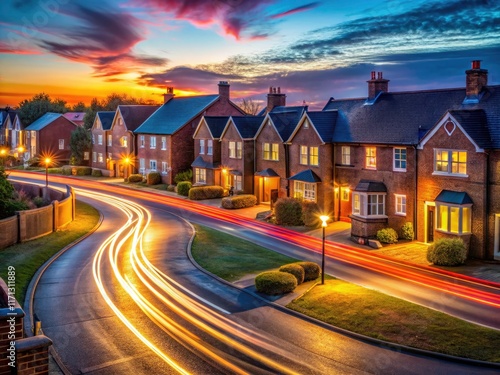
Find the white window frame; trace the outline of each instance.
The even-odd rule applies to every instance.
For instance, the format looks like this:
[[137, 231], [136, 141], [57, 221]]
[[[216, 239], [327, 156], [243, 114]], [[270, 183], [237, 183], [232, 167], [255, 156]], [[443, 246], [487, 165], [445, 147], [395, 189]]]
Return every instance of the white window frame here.
[[395, 194], [395, 214], [401, 216], [406, 216], [407, 212], [407, 200], [406, 195], [399, 194]]
[[407, 149], [405, 148], [395, 147], [393, 153], [393, 170], [395, 171], [406, 172], [407, 162]]
[[145, 170], [145, 160], [144, 158], [140, 158], [139, 161], [139, 172], [142, 174], [144, 174]]
[[278, 161], [279, 159], [279, 144], [277, 143], [272, 143], [271, 146], [271, 154], [270, 156], [272, 161]]
[[103, 163], [103, 155], [102, 153], [98, 153], [97, 155], [97, 159], [98, 163]]
[[377, 151], [376, 147], [368, 146], [366, 147], [365, 148], [365, 168], [368, 169], [376, 170], [377, 166]]
[[168, 174], [168, 162], [164, 161], [162, 161], [162, 168], [161, 173], [165, 175]]
[[351, 165], [351, 147], [349, 146], [342, 146], [341, 150], [342, 154], [342, 156], [341, 161], [342, 165]]
[[103, 144], [103, 136], [102, 134], [98, 134], [98, 143], [96, 144], [101, 145]]
[[145, 146], [145, 137], [144, 135], [140, 135], [139, 138], [139, 146], [140, 148], [144, 148]]
[[305, 200], [310, 201], [316, 202], [317, 196], [317, 184], [315, 183], [311, 183], [300, 181], [295, 180], [294, 183], [294, 197], [297, 198]]
[[[465, 150], [443, 149], [437, 148], [439, 149], [434, 149], [434, 158], [433, 175], [442, 175], [462, 177], [468, 177], [467, 170], [468, 154], [469, 153]], [[465, 168], [464, 172], [453, 172], [456, 167], [460, 171], [460, 166], [464, 166]], [[465, 155], [465, 162], [460, 162], [460, 156]], [[455, 155], [458, 159], [453, 161]], [[439, 163], [441, 163], [441, 167], [438, 168]], [[442, 166], [446, 163], [446, 167]]]
[[312, 166], [319, 166], [319, 147], [317, 146], [310, 146], [309, 149], [309, 165]]
[[[471, 233], [472, 219], [472, 204], [458, 205], [441, 202], [436, 202], [436, 230], [440, 232], [452, 234], [458, 234], [458, 235]], [[468, 214], [468, 219], [466, 224], [467, 228], [464, 228], [464, 209]], [[443, 214], [446, 210], [446, 223], [443, 223]], [[458, 223], [454, 222], [455, 216], [458, 220]]]
[[156, 136], [150, 136], [150, 149], [156, 149]]
[[208, 141], [207, 139], [207, 155], [213, 155], [213, 140], [209, 139]]
[[195, 168], [195, 183], [198, 184], [206, 184], [206, 169], [204, 168]]
[[242, 143], [243, 142], [240, 141], [236, 142], [236, 157], [237, 159], [241, 159], [242, 157]]
[[157, 161], [154, 159], [150, 159], [149, 162], [150, 171], [157, 171]]
[[65, 145], [64, 139], [59, 139], [59, 150], [64, 150], [64, 143]]
[[299, 164], [302, 165], [307, 165], [308, 163], [308, 147], [306, 146], [301, 145], [300, 148]]
[[107, 136], [107, 146], [111, 147], [112, 145], [112, 136], [113, 135], [109, 134]]
[[92, 154], [92, 159], [93, 163], [96, 163], [97, 161], [97, 152], [93, 151]]
[[200, 151], [199, 152], [200, 155], [204, 155], [205, 153], [205, 141], [204, 139], [200, 139], [199, 142]]
[[[354, 215], [365, 218], [387, 218], [386, 211], [386, 192], [376, 192], [370, 193], [353, 191], [353, 202], [352, 211]], [[379, 207], [382, 206], [382, 212], [379, 212]], [[378, 199], [377, 202], [373, 202], [372, 199]], [[375, 212], [373, 212], [373, 208], [376, 208]], [[380, 203], [378, 200], [383, 200]]]
[[161, 138], [161, 150], [166, 150], [167, 148], [167, 137], [163, 136]]
[[233, 186], [235, 191], [239, 191], [243, 190], [242, 185], [242, 176], [238, 175], [232, 175], [233, 179], [232, 186]]

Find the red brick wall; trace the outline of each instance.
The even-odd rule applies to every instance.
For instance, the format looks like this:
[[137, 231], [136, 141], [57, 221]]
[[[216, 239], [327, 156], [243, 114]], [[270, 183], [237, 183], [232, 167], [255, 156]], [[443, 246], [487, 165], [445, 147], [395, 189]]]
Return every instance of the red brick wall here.
[[[101, 129], [96, 129], [92, 131], [94, 142], [92, 149], [91, 155], [90, 156], [91, 164], [92, 168], [107, 169], [107, 162], [106, 164], [107, 156], [107, 137], [106, 132]], [[98, 155], [100, 152], [103, 156], [103, 161], [101, 162], [98, 161]], [[102, 145], [98, 144], [99, 135], [102, 135]], [[97, 161], [93, 162], [93, 152], [97, 153], [96, 154], [96, 160]]]
[[[67, 119], [61, 116], [45, 127], [38, 132], [37, 140], [39, 146], [37, 149], [39, 154], [47, 154], [54, 155], [58, 163], [68, 163], [70, 156], [70, 140], [72, 131], [76, 130], [76, 125]], [[64, 150], [59, 150], [59, 139], [64, 139]]]
[[[489, 199], [488, 224], [487, 236], [488, 242], [486, 245], [486, 249], [485, 257], [488, 259], [493, 259], [494, 255], [495, 221], [495, 216], [500, 214], [500, 151], [491, 151], [489, 157], [489, 169], [488, 173], [489, 183], [488, 187], [489, 191]], [[500, 248], [495, 250], [500, 253]], [[500, 232], [496, 234], [500, 237]]]

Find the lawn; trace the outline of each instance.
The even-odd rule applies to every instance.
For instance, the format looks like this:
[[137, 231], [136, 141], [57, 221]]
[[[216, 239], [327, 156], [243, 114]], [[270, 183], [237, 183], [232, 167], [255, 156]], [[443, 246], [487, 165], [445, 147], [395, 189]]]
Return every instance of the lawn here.
[[15, 267], [16, 298], [21, 305], [23, 305], [26, 291], [30, 281], [40, 266], [54, 254], [90, 231], [97, 223], [99, 219], [99, 213], [95, 208], [77, 200], [76, 203], [76, 219], [65, 227], [58, 231], [43, 237], [23, 243], [13, 245], [0, 251], [0, 277], [6, 280], [9, 265]]
[[[493, 362], [500, 362], [500, 331], [482, 327], [442, 313], [337, 279], [326, 277], [325, 285], [318, 285], [303, 296], [289, 304], [288, 308], [341, 328], [367, 336], [407, 346], [461, 357]], [[205, 269], [228, 281], [235, 281], [246, 275], [266, 271], [297, 260], [276, 253], [239, 238], [201, 226], [196, 226], [196, 235], [192, 249], [193, 258]]]

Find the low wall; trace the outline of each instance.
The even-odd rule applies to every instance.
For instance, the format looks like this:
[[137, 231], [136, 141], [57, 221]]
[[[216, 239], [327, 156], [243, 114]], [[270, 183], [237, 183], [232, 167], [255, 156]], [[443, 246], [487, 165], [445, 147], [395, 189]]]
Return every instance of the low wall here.
[[69, 223], [75, 218], [75, 194], [73, 190], [70, 186], [66, 186], [66, 192], [64, 192], [44, 187], [37, 190], [36, 185], [15, 183], [15, 188], [19, 190], [23, 190], [29, 194], [39, 193], [31, 196], [41, 196], [49, 198], [52, 202], [50, 205], [35, 209], [16, 212], [16, 216], [0, 220], [0, 250], [15, 243], [29, 241], [56, 231]]

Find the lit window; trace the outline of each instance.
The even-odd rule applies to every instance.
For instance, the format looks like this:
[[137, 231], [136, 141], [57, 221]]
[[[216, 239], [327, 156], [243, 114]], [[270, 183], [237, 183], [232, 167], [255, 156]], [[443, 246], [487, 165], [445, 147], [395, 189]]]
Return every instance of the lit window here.
[[278, 143], [273, 143], [271, 146], [271, 160], [276, 161], [280, 160], [279, 159], [279, 147]]
[[195, 168], [195, 183], [201, 184], [205, 184], [206, 182], [206, 169], [200, 168]]
[[279, 145], [276, 143], [270, 144], [272, 143], [263, 143], [263, 159], [266, 160], [271, 160], [275, 161], [279, 160]]
[[161, 139], [161, 148], [162, 150], [166, 150], [167, 148], [167, 138], [163, 136]]
[[363, 217], [385, 217], [385, 193], [375, 193], [353, 192], [353, 214]]
[[120, 139], [120, 143], [122, 147], [128, 147], [128, 137], [126, 136], [122, 136]]
[[353, 213], [359, 215], [360, 213], [360, 196], [357, 192], [356, 194], [353, 194]]
[[396, 204], [396, 208], [395, 210], [397, 215], [402, 215], [406, 216], [406, 196], [404, 195], [400, 195], [396, 194], [395, 196]]
[[112, 136], [113, 135], [109, 134], [107, 136], [107, 146], [112, 146]]
[[306, 146], [300, 146], [300, 164], [303, 165], [307, 165], [308, 161], [308, 147]]
[[207, 155], [213, 155], [213, 139], [212, 141], [211, 139], [207, 141]]
[[229, 158], [236, 158], [236, 142], [230, 141], [229, 144]]
[[312, 183], [308, 183], [300, 181], [294, 181], [294, 197], [297, 198], [315, 202], [316, 200], [316, 184]]
[[444, 232], [458, 234], [470, 233], [471, 229], [471, 205], [450, 205], [445, 203], [437, 202], [437, 210], [438, 214], [437, 221], [437, 229]]
[[394, 148], [394, 165], [393, 167], [395, 171], [406, 171], [407, 157], [407, 152], [406, 148]]
[[84, 152], [84, 160], [89, 160], [90, 156], [90, 153], [88, 152]]
[[200, 152], [198, 153], [202, 154], [205, 154], [205, 141], [204, 139], [200, 139], [199, 143], [200, 145]]
[[151, 171], [156, 171], [157, 167], [157, 163], [156, 160], [150, 160], [150, 164], [149, 167]]
[[103, 136], [104, 135], [100, 134], [98, 136], [98, 145], [102, 145], [103, 143]]
[[239, 191], [242, 190], [242, 176], [238, 175], [233, 175], [232, 178], [233, 179], [232, 186], [234, 187], [235, 191]]
[[342, 198], [341, 196], [342, 201], [349, 201], [349, 195], [350, 189], [348, 188], [341, 188], [342, 192]]
[[435, 149], [434, 168], [434, 174], [449, 174], [463, 176], [467, 176], [467, 152], [465, 151]]
[[107, 156], [108, 160], [112, 160], [112, 153], [108, 153], [108, 158]]
[[98, 153], [98, 162], [101, 163], [103, 162], [103, 155], [102, 153]]
[[366, 156], [365, 167], [368, 169], [376, 169], [376, 148], [374, 147], [366, 147], [365, 152], [366, 150]]
[[139, 138], [139, 146], [142, 148], [146, 147], [145, 146], [145, 136], [143, 135], [142, 134]]
[[319, 164], [319, 157], [318, 155], [319, 151], [318, 147], [310, 147], [309, 150], [309, 165], [314, 166], [318, 166]]
[[236, 145], [236, 157], [239, 159], [243, 158], [242, 157], [242, 142], [237, 142]]
[[151, 136], [150, 139], [150, 149], [155, 149], [156, 147], [156, 136]]
[[350, 151], [351, 151], [350, 146], [342, 146], [342, 164], [345, 165], [349, 165], [351, 164]]

